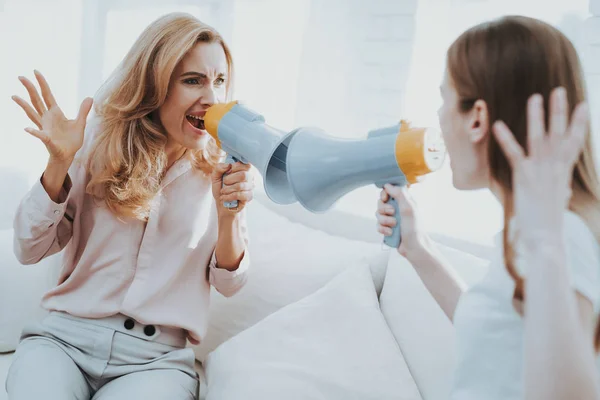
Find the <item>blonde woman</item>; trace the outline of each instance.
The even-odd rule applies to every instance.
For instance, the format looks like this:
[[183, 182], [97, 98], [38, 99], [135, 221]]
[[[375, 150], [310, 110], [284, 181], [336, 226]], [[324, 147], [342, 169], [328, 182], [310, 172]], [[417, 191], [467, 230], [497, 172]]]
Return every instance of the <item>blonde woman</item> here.
[[[57, 286], [43, 296], [42, 305], [51, 312], [43, 321], [25, 328], [6, 382], [9, 399], [196, 399], [199, 381], [194, 369], [194, 354], [185, 342], [199, 343], [206, 331], [211, 284], [226, 297], [234, 294], [245, 284], [248, 265], [243, 207], [252, 199], [253, 183], [247, 166], [219, 164], [221, 154], [204, 129], [203, 116], [209, 106], [226, 100], [230, 90], [233, 65], [228, 47], [216, 31], [188, 14], [170, 14], [158, 19], [145, 29], [95, 101], [95, 116], [85, 123], [93, 101], [86, 98], [75, 121], [65, 119], [44, 77], [36, 72], [42, 97], [30, 81], [20, 77], [29, 94], [32, 103], [13, 97], [37, 127], [25, 130], [45, 143], [50, 156], [45, 172], [21, 202], [14, 222], [16, 255], [23, 264], [33, 264], [64, 249], [62, 268]], [[224, 208], [223, 201], [239, 200], [237, 210]]]
[[594, 365], [594, 335], [600, 310], [600, 189], [585, 100], [585, 86], [578, 56], [571, 42], [555, 28], [538, 20], [522, 17], [506, 17], [468, 29], [450, 47], [447, 54], [447, 70], [441, 88], [443, 103], [439, 111], [440, 124], [451, 162], [454, 186], [461, 191], [488, 188], [498, 198], [505, 211], [505, 226], [497, 244], [497, 252], [484, 279], [467, 290], [420, 226], [414, 202], [405, 189], [386, 187], [378, 206], [379, 232], [389, 234], [397, 221], [386, 202], [390, 195], [399, 201], [403, 242], [398, 250], [409, 260], [429, 290], [455, 326], [457, 342], [457, 361], [451, 400], [592, 399], [598, 395], [596, 371]]

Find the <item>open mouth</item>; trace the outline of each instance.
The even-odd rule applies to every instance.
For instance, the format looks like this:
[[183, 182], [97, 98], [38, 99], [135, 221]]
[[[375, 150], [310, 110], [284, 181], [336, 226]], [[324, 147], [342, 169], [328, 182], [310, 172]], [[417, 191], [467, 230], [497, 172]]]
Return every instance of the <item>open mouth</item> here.
[[202, 117], [190, 115], [186, 115], [186, 118], [192, 127], [197, 128], [195, 129], [205, 130], [205, 127], [204, 120]]

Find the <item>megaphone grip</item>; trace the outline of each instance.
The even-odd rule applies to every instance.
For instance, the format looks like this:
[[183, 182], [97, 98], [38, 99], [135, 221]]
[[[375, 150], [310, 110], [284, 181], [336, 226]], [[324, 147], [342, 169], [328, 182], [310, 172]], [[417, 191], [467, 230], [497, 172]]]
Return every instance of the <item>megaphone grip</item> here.
[[399, 248], [401, 241], [401, 219], [398, 202], [391, 196], [387, 202], [387, 203], [393, 206], [395, 211], [394, 213], [397, 223], [392, 229], [392, 235], [384, 237], [384, 243], [388, 246], [394, 248]]
[[[232, 201], [223, 203], [224, 207], [230, 209], [235, 209], [238, 207], [238, 203], [237, 199]], [[227, 154], [224, 163], [229, 164], [233, 164], [237, 162], [238, 160], [233, 156], [229, 154]], [[227, 174], [224, 174], [223, 177], [224, 178]], [[222, 181], [222, 188], [224, 184]]]

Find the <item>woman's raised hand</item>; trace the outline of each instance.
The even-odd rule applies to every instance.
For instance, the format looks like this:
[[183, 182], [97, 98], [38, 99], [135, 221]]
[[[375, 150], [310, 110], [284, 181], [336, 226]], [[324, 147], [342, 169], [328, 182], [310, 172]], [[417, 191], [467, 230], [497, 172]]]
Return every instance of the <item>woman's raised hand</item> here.
[[41, 140], [45, 145], [53, 161], [70, 163], [79, 149], [82, 147], [86, 120], [93, 102], [91, 98], [83, 99], [77, 118], [72, 120], [66, 118], [56, 101], [47, 82], [41, 73], [34, 71], [41, 90], [41, 97], [33, 83], [25, 77], [19, 77], [20, 82], [26, 87], [32, 104], [17, 96], [11, 97], [25, 112], [31, 121], [36, 125], [37, 129], [29, 127], [24, 130]]

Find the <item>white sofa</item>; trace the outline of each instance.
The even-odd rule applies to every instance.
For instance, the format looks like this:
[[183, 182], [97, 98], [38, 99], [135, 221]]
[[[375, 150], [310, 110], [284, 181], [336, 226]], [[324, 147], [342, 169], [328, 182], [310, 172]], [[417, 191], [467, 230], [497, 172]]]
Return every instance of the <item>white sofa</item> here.
[[[213, 291], [209, 331], [203, 343], [195, 348], [202, 380], [201, 398], [222, 400], [235, 399], [414, 399], [435, 400], [445, 398], [452, 378], [453, 350], [453, 328], [408, 263], [394, 251], [383, 249], [380, 236], [375, 232], [375, 221], [337, 212], [320, 215], [310, 214], [298, 206], [278, 206], [271, 203], [264, 194], [259, 193], [248, 210], [252, 271], [247, 286], [233, 298], [225, 298]], [[55, 283], [58, 258], [52, 257], [35, 266], [24, 267], [17, 264], [12, 253], [12, 230], [0, 221], [0, 284], [0, 353], [0, 382], [4, 382], [20, 330], [26, 321], [44, 315], [37, 304], [43, 291]], [[442, 244], [442, 250], [468, 282], [473, 282], [485, 272], [487, 261]], [[484, 254], [487, 249], [473, 248], [472, 253]], [[0, 400], [8, 398], [1, 384]]]

